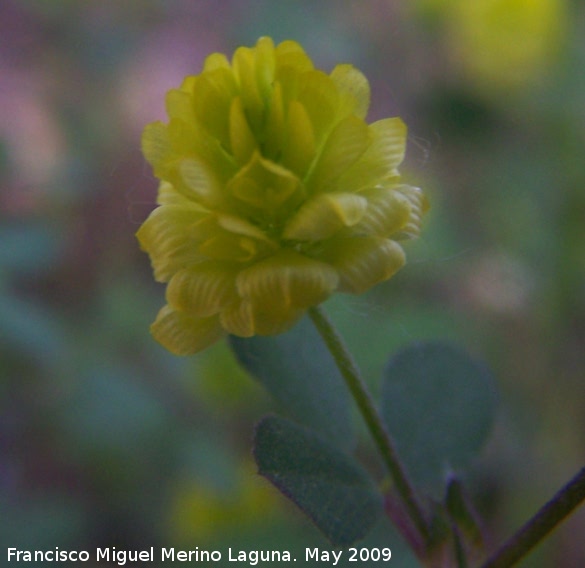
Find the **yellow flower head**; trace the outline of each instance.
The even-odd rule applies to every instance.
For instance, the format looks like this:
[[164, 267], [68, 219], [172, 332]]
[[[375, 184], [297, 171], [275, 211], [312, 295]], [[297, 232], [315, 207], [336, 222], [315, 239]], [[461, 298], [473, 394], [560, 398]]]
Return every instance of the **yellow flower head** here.
[[425, 203], [421, 190], [401, 183], [397, 168], [404, 157], [406, 128], [399, 118], [384, 119], [369, 125], [364, 121], [369, 104], [369, 84], [363, 75], [349, 64], [337, 65], [329, 75], [316, 69], [299, 44], [288, 40], [275, 47], [271, 39], [262, 37], [253, 48], [238, 48], [231, 61], [218, 52], [207, 57], [201, 74], [187, 77], [179, 89], [171, 90], [166, 97], [169, 124], [158, 122], [146, 126], [142, 142], [143, 152], [161, 181], [156, 208], [136, 234], [143, 249], [150, 254], [156, 280], [167, 282], [166, 303], [150, 329], [157, 340], [175, 354], [188, 354], [202, 350], [228, 333], [243, 337], [277, 334], [290, 328], [308, 308], [326, 300], [334, 291], [361, 293], [392, 276], [406, 261], [398, 240], [417, 236]]

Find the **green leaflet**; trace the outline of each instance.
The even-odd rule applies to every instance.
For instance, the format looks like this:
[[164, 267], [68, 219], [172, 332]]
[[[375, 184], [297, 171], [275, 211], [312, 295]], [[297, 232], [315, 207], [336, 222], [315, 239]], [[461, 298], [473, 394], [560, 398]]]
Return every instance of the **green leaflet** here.
[[350, 397], [333, 359], [324, 345], [318, 333], [306, 317], [289, 332], [276, 336], [256, 336], [249, 338], [230, 337], [230, 344], [240, 364], [259, 381], [281, 405], [292, 418], [312, 428], [329, 441], [346, 450], [354, 445], [354, 428], [351, 417]]
[[481, 448], [487, 437], [494, 418], [496, 403], [496, 397], [493, 379], [485, 367], [471, 358], [464, 350], [446, 343], [426, 342], [412, 345], [399, 352], [390, 361], [386, 369], [382, 391], [382, 413], [388, 428], [396, 442], [398, 450], [414, 482], [426, 488], [436, 497], [443, 496], [446, 474], [455, 469], [465, 468]]
[[260, 474], [270, 480], [279, 490], [293, 501], [318, 527], [334, 546], [347, 546], [364, 537], [376, 523], [382, 510], [381, 497], [371, 479], [353, 458], [332, 446], [313, 432], [283, 418], [272, 416], [262, 419], [256, 430], [254, 453]]

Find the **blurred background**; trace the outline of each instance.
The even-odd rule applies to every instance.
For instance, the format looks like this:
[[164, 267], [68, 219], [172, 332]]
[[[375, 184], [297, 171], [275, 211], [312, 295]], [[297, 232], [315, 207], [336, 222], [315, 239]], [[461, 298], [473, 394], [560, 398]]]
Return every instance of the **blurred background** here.
[[[237, 368], [225, 343], [189, 359], [173, 357], [152, 341], [147, 328], [163, 301], [164, 289], [153, 281], [147, 256], [139, 250], [134, 234], [155, 204], [156, 182], [140, 153], [140, 135], [145, 123], [164, 118], [164, 94], [186, 75], [199, 73], [205, 55], [253, 44], [260, 35], [300, 41], [319, 68], [329, 71], [337, 62], [352, 62], [371, 79], [372, 99], [369, 121], [399, 114], [409, 126], [409, 147], [403, 175], [407, 182], [424, 188], [432, 205], [421, 239], [406, 246], [410, 262], [396, 277], [362, 298], [340, 297], [329, 301], [329, 311], [346, 335], [375, 391], [388, 353], [417, 338], [440, 338], [456, 341], [487, 362], [495, 372], [500, 390], [500, 410], [491, 440], [468, 481], [492, 544], [509, 535], [584, 464], [585, 442], [585, 5], [579, 0], [213, 0], [1, 0], [0, 9], [0, 548], [89, 550], [110, 545], [129, 550], [154, 546], [199, 548], [301, 548], [320, 539], [296, 510], [256, 475], [250, 451], [254, 423], [274, 406], [261, 389]], [[585, 510], [580, 510], [521, 567], [585, 567]]]

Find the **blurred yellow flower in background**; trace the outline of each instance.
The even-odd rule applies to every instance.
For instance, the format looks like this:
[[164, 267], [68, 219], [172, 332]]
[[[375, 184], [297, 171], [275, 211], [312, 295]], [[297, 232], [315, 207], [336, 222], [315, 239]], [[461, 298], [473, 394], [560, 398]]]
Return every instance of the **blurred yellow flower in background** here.
[[188, 479], [179, 481], [173, 489], [169, 503], [168, 522], [169, 537], [173, 544], [187, 548], [195, 542], [200, 545], [207, 545], [223, 534], [231, 534], [241, 531], [243, 526], [251, 529], [258, 527], [262, 528], [278, 522], [282, 522], [283, 512], [277, 494], [256, 475], [256, 469], [252, 463], [244, 460], [234, 473], [235, 478], [233, 486], [222, 489], [202, 480]]
[[230, 61], [218, 52], [207, 57], [201, 75], [187, 77], [179, 89], [171, 90], [166, 97], [169, 124], [159, 122], [147, 125], [142, 139], [143, 152], [161, 181], [156, 208], [136, 234], [143, 249], [149, 253], [157, 281], [167, 282], [166, 303], [150, 329], [156, 339], [173, 353], [188, 354], [202, 350], [228, 333], [243, 337], [277, 334], [288, 329], [312, 306], [319, 304], [336, 291], [361, 293], [392, 276], [406, 261], [398, 240], [417, 236], [426, 203], [421, 190], [401, 183], [398, 168], [405, 154], [406, 127], [399, 118], [389, 118], [367, 125], [365, 119], [369, 104], [369, 84], [363, 75], [349, 64], [337, 65], [329, 75], [316, 69], [299, 44], [288, 40], [275, 47], [271, 39], [262, 37], [253, 48], [240, 47]]
[[550, 69], [555, 55], [559, 50], [563, 35], [565, 16], [566, 0], [459, 0], [446, 3], [448, 40], [453, 51], [471, 79], [483, 90], [490, 92], [530, 87], [535, 81]]

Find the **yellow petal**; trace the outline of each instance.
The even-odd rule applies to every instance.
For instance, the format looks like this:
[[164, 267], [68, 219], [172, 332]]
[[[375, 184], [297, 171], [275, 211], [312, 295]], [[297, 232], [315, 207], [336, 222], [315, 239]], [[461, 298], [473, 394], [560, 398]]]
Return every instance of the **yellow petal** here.
[[170, 120], [168, 127], [168, 135], [174, 154], [180, 158], [193, 158], [204, 165], [208, 172], [213, 172], [213, 176], [219, 183], [223, 183], [235, 173], [236, 167], [233, 157], [229, 154], [218, 140], [210, 136], [198, 122], [188, 123], [175, 118]]
[[233, 73], [228, 69], [221, 67], [206, 72], [198, 76], [193, 91], [193, 104], [199, 123], [222, 144], [225, 148], [229, 148], [229, 112], [232, 100], [237, 92], [237, 88]]
[[156, 122], [147, 125], [144, 130], [141, 141], [142, 151], [147, 161], [152, 165], [155, 170], [155, 175], [158, 175], [157, 172], [161, 165], [166, 163], [174, 158], [174, 153], [171, 147], [167, 126], [160, 122]]
[[274, 161], [281, 161], [285, 166], [287, 165], [282, 159], [283, 146], [287, 135], [285, 127], [285, 109], [281, 83], [277, 82], [272, 90], [271, 97], [268, 103], [268, 114], [265, 125], [264, 132], [261, 137], [261, 150], [264, 157]]
[[370, 102], [370, 91], [369, 84], [365, 76], [357, 69], [351, 65], [347, 64], [342, 64], [336, 66], [330, 75], [342, 95], [340, 113], [343, 117], [348, 114], [354, 114], [360, 118], [365, 119], [367, 114]]
[[241, 97], [237, 97], [232, 100], [230, 111], [230, 141], [232, 152], [238, 164], [246, 164], [250, 159], [252, 155], [257, 148], [256, 140], [247, 120], [242, 103]]
[[406, 139], [406, 126], [400, 118], [391, 118], [378, 121], [368, 126], [371, 138], [371, 144], [359, 159], [342, 174], [337, 183], [338, 191], [358, 191], [364, 188], [371, 188], [387, 179], [398, 178], [397, 168], [404, 158]]
[[224, 309], [220, 314], [220, 321], [223, 328], [230, 334], [242, 337], [252, 337], [256, 333], [255, 329], [251, 303], [241, 299]]
[[283, 66], [278, 68], [277, 66], [275, 84], [279, 84], [283, 103], [283, 108], [288, 108], [292, 101], [297, 101], [298, 95], [304, 72], [301, 71], [293, 66]]
[[306, 311], [306, 308], [297, 308], [293, 306], [283, 307], [276, 309], [261, 302], [256, 302], [251, 304], [252, 315], [255, 334], [264, 336], [275, 335], [286, 332], [293, 327]]
[[[235, 165], [228, 155], [221, 148], [218, 141], [206, 135], [202, 129], [197, 129], [197, 123], [188, 124], [181, 120], [175, 118], [170, 121], [165, 134], [170, 146], [166, 156], [155, 166], [155, 174], [160, 178], [171, 183], [175, 189], [189, 198], [203, 203], [210, 206], [215, 206], [221, 203], [222, 197], [220, 189], [225, 180], [233, 175]], [[151, 143], [151, 133], [144, 132], [144, 144]]]
[[371, 157], [378, 159], [386, 164], [389, 169], [397, 168], [404, 160], [407, 132], [407, 128], [404, 122], [398, 117], [393, 117], [376, 121], [370, 125], [374, 141], [371, 151]]
[[303, 49], [297, 42], [291, 40], [287, 40], [280, 43], [276, 48], [277, 66], [281, 68], [288, 67], [294, 68], [299, 72], [311, 71], [314, 67], [312, 62]]
[[225, 214], [214, 214], [204, 217], [190, 228], [190, 232], [193, 238], [198, 244], [197, 250], [202, 255], [212, 259], [242, 262], [247, 262], [257, 256], [265, 256], [274, 251], [277, 245], [258, 228], [241, 218]]
[[338, 281], [338, 277], [336, 271], [326, 264], [309, 258], [292, 250], [284, 249], [276, 254], [240, 272], [236, 280], [236, 286], [241, 297], [250, 300], [255, 308], [260, 305], [267, 310], [278, 314], [290, 308], [305, 308], [322, 302], [334, 291]]
[[242, 98], [243, 105], [246, 110], [251, 127], [254, 132], [259, 132], [262, 122], [264, 104], [258, 86], [256, 74], [256, 65], [254, 49], [243, 47], [239, 47], [235, 52], [232, 59], [232, 66], [234, 74], [239, 85], [239, 91]]
[[316, 142], [312, 124], [304, 106], [297, 101], [291, 101], [288, 109], [287, 126], [287, 135], [284, 141], [284, 146], [282, 156], [282, 163], [288, 168], [293, 171], [301, 178], [303, 178], [316, 155]]
[[160, 206], [153, 210], [136, 234], [142, 249], [149, 253], [154, 271], [155, 279], [163, 282], [168, 281], [173, 274], [182, 268], [201, 261], [202, 257], [197, 248], [197, 243], [192, 236], [192, 227], [208, 214], [204, 209], [194, 205], [180, 205], [166, 205]]
[[304, 73], [300, 79], [298, 100], [305, 108], [313, 126], [316, 141], [318, 145], [321, 143], [331, 130], [337, 119], [340, 101], [339, 93], [333, 80], [326, 74], [317, 70]]
[[398, 185], [389, 187], [377, 187], [359, 194], [364, 198], [367, 198], [367, 208], [360, 222], [353, 227], [353, 233], [361, 235], [371, 235], [383, 237], [388, 237], [405, 227], [409, 220], [411, 215], [411, 205], [409, 201], [401, 192], [397, 190]]
[[220, 68], [230, 69], [230, 65], [228, 59], [224, 54], [220, 53], [213, 53], [206, 57], [203, 68], [203, 72], [214, 70]]
[[394, 273], [402, 267], [405, 261], [404, 253], [399, 244], [392, 240], [374, 237], [353, 238], [337, 239], [327, 243], [326, 247], [319, 253], [318, 258], [323, 261], [330, 263], [339, 272], [339, 290], [359, 294], [364, 292], [379, 283], [390, 278]]
[[348, 193], [330, 193], [321, 194], [306, 202], [290, 220], [285, 228], [283, 235], [284, 239], [311, 241], [328, 238], [344, 227], [351, 227], [360, 221], [368, 206], [368, 200], [364, 197]]
[[253, 260], [260, 252], [260, 248], [256, 240], [249, 238], [227, 233], [220, 233], [213, 236], [198, 246], [198, 252], [205, 257], [216, 260], [220, 260], [240, 262], [247, 262]]
[[165, 99], [167, 115], [171, 118], [177, 118], [187, 123], [194, 121], [196, 116], [195, 111], [195, 106], [193, 97], [190, 93], [183, 89], [171, 89], [167, 94]]
[[410, 205], [410, 214], [407, 223], [403, 226], [398, 234], [392, 237], [396, 239], [403, 239], [414, 238], [419, 235], [422, 221], [422, 217], [429, 208], [429, 204], [425, 196], [420, 188], [406, 185], [402, 185], [395, 188], [403, 197], [407, 199]]
[[214, 178], [209, 168], [205, 166], [202, 162], [194, 158], [187, 158], [179, 161], [178, 168], [183, 182], [188, 190], [187, 196], [192, 198], [197, 201], [205, 204], [211, 206], [218, 204], [220, 197], [218, 189], [218, 183]]
[[193, 92], [193, 89], [196, 82], [197, 76], [191, 75], [185, 77], [181, 85], [180, 90], [190, 94]]
[[241, 169], [228, 184], [228, 192], [242, 201], [257, 208], [273, 210], [289, 198], [300, 186], [300, 181], [293, 173], [278, 164], [262, 158], [259, 154], [255, 153], [248, 165]]
[[221, 324], [227, 332], [242, 337], [250, 337], [254, 335], [274, 335], [285, 332], [292, 327], [305, 312], [305, 309], [300, 308], [279, 306], [275, 309], [260, 302], [254, 302], [245, 299], [223, 311], [220, 316]]
[[187, 205], [185, 206], [194, 205], [193, 201], [189, 200], [183, 193], [177, 191], [171, 183], [163, 181], [159, 185], [156, 204], [161, 205]]
[[151, 332], [155, 339], [168, 350], [177, 355], [188, 355], [201, 351], [221, 339], [225, 334], [220, 324], [217, 316], [206, 318], [198, 318], [173, 310], [168, 304], [160, 310], [155, 321], [151, 326]]
[[308, 185], [315, 192], [320, 192], [330, 190], [330, 186], [365, 152], [370, 143], [370, 136], [368, 128], [364, 121], [354, 116], [350, 116], [339, 123], [330, 134], [316, 163], [314, 169], [309, 175]]
[[226, 214], [218, 214], [217, 217], [218, 225], [225, 230], [235, 234], [249, 237], [262, 242], [273, 248], [278, 245], [268, 237], [261, 229], [242, 218]]
[[220, 262], [207, 261], [179, 271], [172, 278], [167, 286], [166, 297], [168, 304], [177, 310], [198, 317], [208, 317], [218, 313], [224, 308], [238, 299], [235, 287], [235, 280], [238, 270], [234, 265]]
[[255, 64], [256, 78], [259, 92], [265, 104], [270, 101], [274, 80], [276, 60], [274, 44], [271, 38], [267, 37], [261, 37], [257, 42], [255, 49]]

